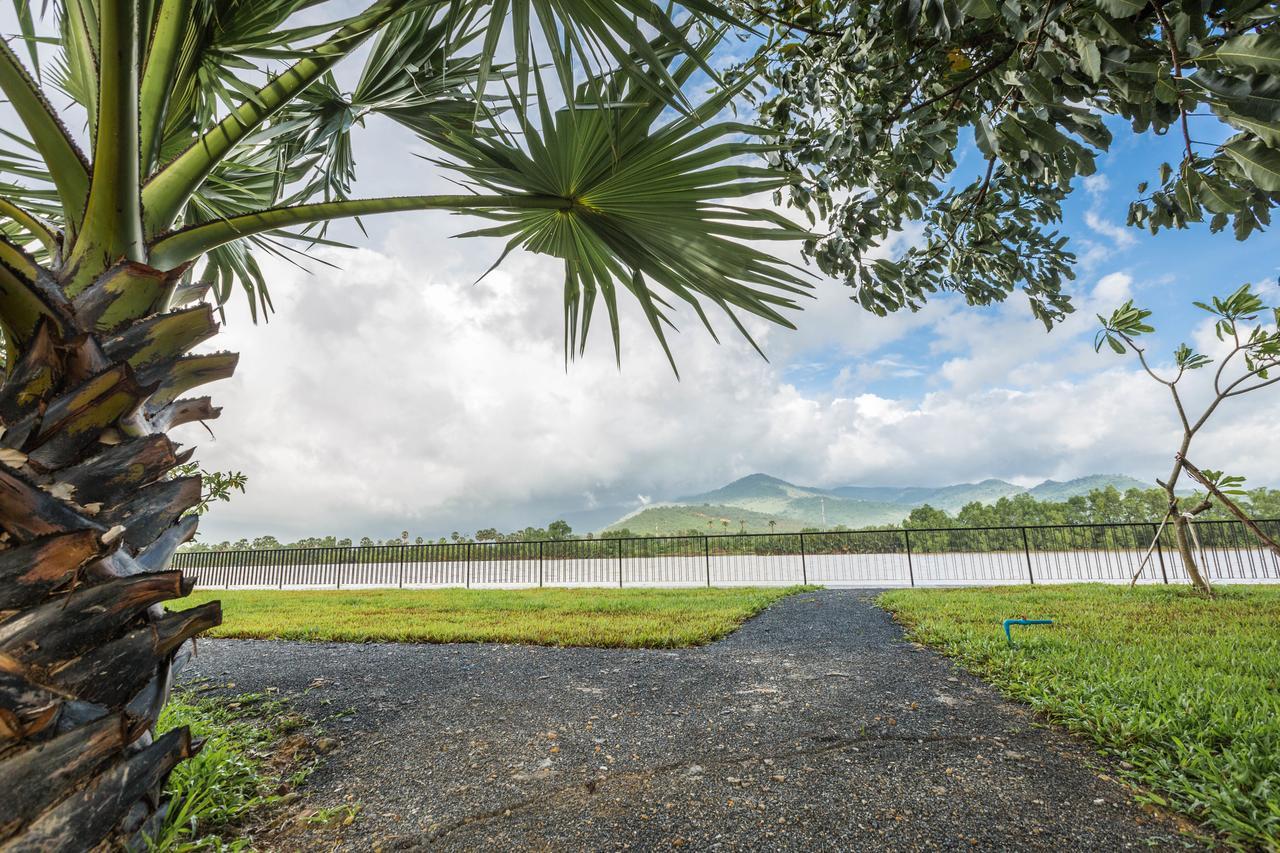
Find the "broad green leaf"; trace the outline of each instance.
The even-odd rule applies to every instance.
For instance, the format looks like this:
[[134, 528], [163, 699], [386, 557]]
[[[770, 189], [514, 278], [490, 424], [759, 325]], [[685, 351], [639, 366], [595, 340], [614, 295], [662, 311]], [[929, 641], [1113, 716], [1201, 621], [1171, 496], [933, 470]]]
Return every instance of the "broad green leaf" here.
[[1239, 77], [1224, 75], [1210, 68], [1200, 70], [1188, 79], [1189, 83], [1206, 93], [1215, 112], [1224, 118], [1233, 115], [1242, 115], [1263, 121], [1272, 122], [1280, 121], [1280, 77], [1272, 75], [1250, 75]]
[[1251, 133], [1272, 147], [1280, 147], [1280, 126], [1273, 122], [1260, 120], [1234, 113], [1229, 113], [1222, 117], [1226, 122], [1236, 128]]
[[1101, 55], [1096, 41], [1088, 36], [1079, 36], [1076, 40], [1076, 45], [1082, 68], [1092, 80], [1097, 81], [1101, 78]]
[[1223, 150], [1239, 165], [1249, 179], [1261, 189], [1271, 192], [1280, 192], [1280, 152], [1255, 140], [1240, 139], [1225, 146]]
[[1198, 62], [1215, 61], [1232, 70], [1247, 70], [1272, 74], [1280, 71], [1280, 34], [1268, 33], [1260, 34], [1254, 33], [1230, 37], [1210, 54], [1196, 58]]
[[960, 8], [963, 13], [969, 17], [974, 19], [983, 20], [995, 17], [999, 11], [996, 0], [960, 0]]
[[1110, 15], [1121, 18], [1126, 18], [1134, 16], [1147, 7], [1148, 3], [1143, 0], [1097, 0], [1097, 5]]
[[999, 138], [985, 117], [978, 119], [974, 127], [976, 144], [983, 155], [988, 158], [998, 156], [1000, 152]]

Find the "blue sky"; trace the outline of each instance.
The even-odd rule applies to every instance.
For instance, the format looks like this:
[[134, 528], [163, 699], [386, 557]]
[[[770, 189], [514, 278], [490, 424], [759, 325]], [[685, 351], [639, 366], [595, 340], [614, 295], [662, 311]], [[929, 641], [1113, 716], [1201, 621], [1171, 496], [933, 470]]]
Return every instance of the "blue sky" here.
[[[1176, 164], [1182, 153], [1181, 137], [1135, 136], [1121, 119], [1111, 119], [1108, 123], [1117, 139], [1111, 151], [1099, 157], [1098, 171], [1065, 201], [1061, 231], [1070, 237], [1070, 249], [1078, 256], [1076, 289], [1086, 289], [1097, 273], [1122, 271], [1134, 278], [1133, 297], [1138, 305], [1153, 311], [1157, 334], [1152, 337], [1154, 350], [1172, 349], [1205, 315], [1190, 302], [1229, 291], [1246, 282], [1271, 287], [1280, 272], [1279, 243], [1273, 231], [1239, 242], [1228, 227], [1214, 235], [1205, 223], [1152, 235], [1147, 230], [1125, 227], [1128, 207], [1141, 181], [1157, 182], [1156, 171], [1161, 161]], [[947, 356], [933, 336], [924, 331], [873, 352], [873, 358], [888, 363], [883, 377], [862, 383], [866, 391], [888, 394], [920, 394], [929, 388], [930, 378]], [[816, 350], [789, 366], [787, 378], [801, 388], [817, 393], [838, 383], [842, 372], [859, 363], [836, 345]], [[975, 148], [968, 144], [958, 156], [957, 183], [967, 183], [983, 170]], [[999, 309], [969, 308], [972, 313], [992, 315]], [[1016, 293], [1009, 302], [1020, 301]]]

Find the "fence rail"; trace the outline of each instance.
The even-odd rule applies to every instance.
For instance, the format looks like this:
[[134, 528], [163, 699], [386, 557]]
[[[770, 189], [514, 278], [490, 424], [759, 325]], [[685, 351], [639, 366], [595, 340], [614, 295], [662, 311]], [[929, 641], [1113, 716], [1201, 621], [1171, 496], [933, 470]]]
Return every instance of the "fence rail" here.
[[[575, 540], [561, 540], [226, 551], [180, 551], [172, 565], [196, 576], [202, 586], [232, 588], [509, 587], [574, 586], [727, 586], [811, 583], [835, 586], [932, 586], [1055, 583], [1085, 581], [1128, 582], [1159, 530], [1156, 523], [933, 529], [894, 529], [773, 534], [740, 534]], [[1199, 543], [1197, 562], [1210, 580], [1247, 583], [1280, 582], [1280, 557], [1262, 546], [1238, 521], [1198, 521], [1193, 524]], [[1170, 529], [1164, 530], [1139, 582], [1170, 583], [1188, 580]], [[1280, 539], [1280, 520], [1263, 520], [1258, 524], [1272, 539]]]

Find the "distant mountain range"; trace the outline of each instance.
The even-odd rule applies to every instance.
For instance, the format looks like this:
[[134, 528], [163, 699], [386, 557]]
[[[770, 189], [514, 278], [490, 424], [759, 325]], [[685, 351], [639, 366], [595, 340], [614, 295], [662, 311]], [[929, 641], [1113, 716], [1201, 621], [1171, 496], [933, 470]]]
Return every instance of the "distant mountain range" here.
[[[1092, 475], [1064, 482], [1048, 480], [1029, 489], [997, 479], [938, 487], [894, 486], [845, 486], [828, 489], [799, 486], [765, 474], [752, 474], [715, 490], [633, 510], [603, 527], [606, 532], [623, 528], [639, 534], [671, 535], [695, 529], [716, 532], [771, 532], [795, 532], [804, 528], [861, 527], [892, 524], [902, 521], [913, 508], [926, 504], [953, 514], [970, 502], [992, 503], [1001, 498], [1026, 493], [1039, 500], [1060, 501], [1112, 485], [1121, 491], [1131, 488], [1149, 489], [1152, 485], [1125, 475]], [[593, 510], [591, 521], [600, 522], [602, 510]]]

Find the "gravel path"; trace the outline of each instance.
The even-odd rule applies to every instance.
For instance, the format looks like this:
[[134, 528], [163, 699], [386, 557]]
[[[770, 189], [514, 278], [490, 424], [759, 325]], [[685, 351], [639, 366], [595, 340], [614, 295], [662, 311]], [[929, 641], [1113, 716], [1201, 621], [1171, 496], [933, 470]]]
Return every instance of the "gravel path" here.
[[1173, 820], [1136, 807], [1126, 789], [1108, 777], [1087, 745], [1036, 724], [1033, 716], [933, 653], [912, 645], [868, 592], [828, 590], [786, 598], [730, 637], [708, 647], [675, 651], [568, 649], [491, 645], [308, 644], [267, 641], [205, 641], [186, 678], [207, 677], [236, 693], [275, 687], [323, 725], [335, 746], [307, 784], [309, 805], [360, 802], [360, 816], [336, 838], [345, 850], [473, 849], [483, 847], [560, 850], [688, 847], [692, 849], [989, 849], [1068, 850], [1182, 846]]

